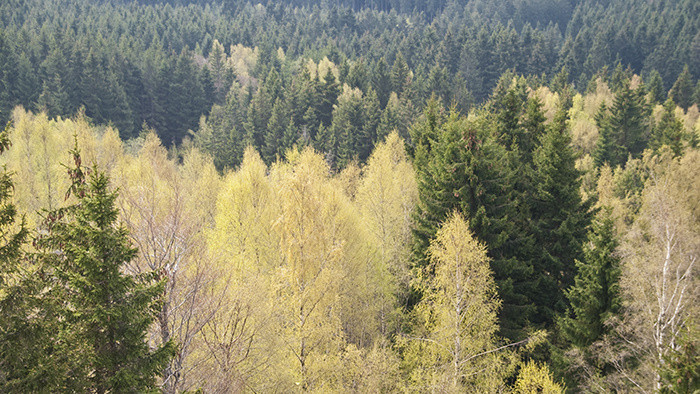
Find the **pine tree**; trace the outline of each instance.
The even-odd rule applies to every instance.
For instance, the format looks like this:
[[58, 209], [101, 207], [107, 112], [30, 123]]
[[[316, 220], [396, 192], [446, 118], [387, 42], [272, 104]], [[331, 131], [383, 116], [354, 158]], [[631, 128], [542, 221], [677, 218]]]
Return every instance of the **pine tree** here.
[[65, 289], [64, 298], [60, 302], [61, 313], [66, 321], [64, 328], [68, 337], [78, 341], [72, 345], [81, 350], [81, 369], [67, 379], [84, 384], [83, 390], [101, 393], [112, 392], [141, 391], [155, 389], [156, 377], [160, 373], [174, 353], [174, 343], [169, 342], [151, 351], [146, 340], [148, 329], [155, 320], [159, 299], [163, 293], [163, 284], [156, 271], [133, 276], [123, 273], [124, 266], [136, 257], [137, 250], [131, 247], [126, 230], [116, 224], [118, 211], [115, 205], [117, 193], [109, 191], [109, 181], [106, 175], [94, 169], [87, 175], [76, 147], [72, 153], [76, 166], [69, 171], [72, 183], [69, 193], [75, 196], [77, 204], [47, 214], [48, 233], [36, 242], [42, 252], [40, 258], [43, 264], [52, 269], [56, 283]]
[[621, 302], [619, 293], [620, 259], [616, 255], [616, 250], [618, 245], [610, 208], [602, 211], [593, 222], [587, 237], [588, 241], [583, 248], [584, 260], [576, 260], [577, 273], [574, 285], [565, 292], [570, 304], [569, 314], [560, 319], [559, 323], [563, 337], [577, 346], [587, 346], [601, 337], [605, 331], [604, 322], [620, 309]]

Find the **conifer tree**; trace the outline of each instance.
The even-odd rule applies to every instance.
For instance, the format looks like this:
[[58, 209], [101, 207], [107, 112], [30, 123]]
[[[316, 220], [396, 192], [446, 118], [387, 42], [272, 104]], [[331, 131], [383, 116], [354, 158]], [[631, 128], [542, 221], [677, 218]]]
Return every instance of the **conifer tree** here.
[[693, 104], [693, 87], [692, 78], [690, 74], [688, 65], [685, 65], [682, 72], [679, 75], [674, 84], [669, 92], [669, 95], [677, 105], [686, 110]]
[[[14, 186], [11, 178], [11, 174], [2, 165], [0, 176], [0, 289], [4, 289], [8, 282], [8, 277], [15, 273], [18, 267], [18, 262], [21, 255], [21, 246], [26, 241], [29, 231], [25, 228], [23, 219], [15, 229], [17, 217], [17, 211], [16, 207], [12, 201], [12, 194]], [[8, 134], [11, 123], [8, 123], [0, 134], [0, 155], [6, 151], [11, 146]], [[0, 298], [5, 294], [0, 291]]]
[[683, 124], [675, 115], [676, 104], [669, 98], [664, 104], [663, 112], [659, 123], [655, 125], [652, 132], [651, 147], [658, 150], [661, 146], [666, 145], [670, 147], [676, 157], [681, 155], [683, 150], [683, 138], [685, 135]]
[[583, 202], [579, 191], [580, 187], [579, 171], [575, 167], [574, 153], [571, 147], [571, 139], [567, 123], [567, 108], [560, 108], [533, 155], [533, 170], [534, 200], [531, 207], [535, 239], [538, 250], [533, 265], [539, 277], [535, 301], [539, 308], [538, 316], [546, 322], [552, 322], [555, 310], [563, 311], [564, 307], [563, 290], [572, 283], [575, 270], [574, 261], [581, 257], [581, 243], [590, 220], [588, 202]]
[[408, 88], [410, 71], [406, 62], [402, 54], [400, 52], [396, 57], [391, 73], [391, 82], [393, 89], [399, 96]]
[[660, 103], [664, 101], [666, 96], [665, 91], [663, 84], [662, 78], [657, 70], [652, 70], [649, 79], [646, 83], [648, 92], [651, 96], [651, 99], [655, 102]]
[[[28, 391], [41, 389], [31, 381], [31, 370], [32, 344], [38, 337], [24, 334], [37, 334], [26, 329], [28, 325], [26, 316], [30, 313], [30, 304], [25, 303], [28, 297], [27, 290], [18, 279], [21, 268], [22, 246], [27, 239], [28, 233], [23, 220], [16, 229], [17, 210], [12, 201], [13, 182], [10, 174], [3, 165], [0, 175], [0, 372], [0, 391]], [[9, 122], [0, 136], [0, 155], [9, 148], [8, 130], [10, 125]]]
[[381, 58], [377, 63], [372, 74], [372, 87], [377, 93], [381, 109], [385, 108], [389, 99], [392, 89], [392, 85], [391, 76], [386, 62], [384, 58]]
[[625, 164], [629, 155], [636, 158], [646, 147], [648, 128], [648, 120], [650, 109], [647, 105], [641, 89], [633, 90], [629, 88], [623, 88], [616, 96], [612, 106], [609, 111], [603, 104], [596, 115], [596, 122], [599, 129], [599, 139], [593, 155], [596, 164], [601, 165], [606, 162], [612, 167]]
[[59, 335], [77, 341], [71, 345], [80, 350], [79, 370], [74, 370], [67, 380], [82, 390], [100, 393], [111, 392], [136, 392], [155, 389], [156, 379], [174, 353], [174, 343], [169, 342], [151, 351], [147, 342], [147, 331], [155, 319], [159, 300], [163, 293], [163, 282], [158, 280], [160, 273], [152, 272], [133, 276], [123, 273], [124, 265], [135, 258], [137, 251], [131, 246], [125, 229], [117, 225], [116, 192], [109, 191], [109, 178], [94, 168], [89, 175], [81, 165], [81, 157], [76, 147], [72, 152], [76, 167], [69, 170], [72, 185], [68, 193], [77, 199], [77, 204], [47, 214], [47, 234], [37, 240], [42, 264], [50, 268], [59, 287], [65, 289], [63, 299], [57, 300], [61, 315], [65, 322]]
[[583, 247], [584, 260], [576, 260], [577, 273], [574, 285], [565, 292], [570, 304], [569, 314], [561, 318], [559, 323], [563, 337], [577, 346], [587, 346], [601, 337], [605, 330], [604, 325], [606, 320], [619, 310], [621, 302], [619, 294], [620, 260], [615, 253], [618, 245], [610, 208], [602, 211], [593, 222], [587, 238], [587, 242]]

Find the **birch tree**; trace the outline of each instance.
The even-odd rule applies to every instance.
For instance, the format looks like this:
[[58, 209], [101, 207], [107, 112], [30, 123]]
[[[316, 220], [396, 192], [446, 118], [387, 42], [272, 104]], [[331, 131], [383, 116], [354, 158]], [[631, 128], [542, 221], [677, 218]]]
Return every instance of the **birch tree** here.
[[641, 363], [641, 367], [631, 371], [625, 365], [617, 364], [624, 379], [635, 388], [647, 391], [659, 390], [662, 386], [658, 370], [663, 367], [670, 352], [680, 350], [679, 334], [686, 326], [690, 317], [698, 314], [698, 285], [697, 262], [700, 251], [700, 180], [697, 175], [700, 170], [700, 152], [694, 150], [678, 161], [673, 159], [668, 151], [657, 157], [646, 158], [650, 163], [650, 174], [643, 193], [640, 213], [622, 246], [623, 256], [623, 273], [621, 286], [625, 299], [626, 315], [619, 333], [627, 348]]

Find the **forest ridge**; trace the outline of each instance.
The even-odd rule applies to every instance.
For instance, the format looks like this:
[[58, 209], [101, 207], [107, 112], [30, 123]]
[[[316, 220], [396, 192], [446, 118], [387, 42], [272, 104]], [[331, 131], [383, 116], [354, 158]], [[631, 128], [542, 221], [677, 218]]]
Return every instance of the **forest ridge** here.
[[8, 125], [0, 135], [0, 391], [7, 392], [514, 392], [693, 392], [698, 389], [698, 259], [700, 252], [700, 5], [696, 1], [546, 0], [416, 2], [411, 0], [161, 1], [7, 0], [0, 4], [0, 121]]

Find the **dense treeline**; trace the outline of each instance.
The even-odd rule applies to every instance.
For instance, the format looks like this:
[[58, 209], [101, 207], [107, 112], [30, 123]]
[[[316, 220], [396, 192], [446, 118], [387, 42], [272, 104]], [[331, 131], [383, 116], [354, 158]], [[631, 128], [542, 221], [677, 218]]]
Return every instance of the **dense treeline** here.
[[[244, 2], [113, 2], [33, 0], [4, 2], [0, 8], [0, 51], [3, 59], [0, 96], [0, 120], [6, 121], [13, 106], [20, 104], [31, 110], [44, 110], [51, 116], [71, 116], [83, 107], [87, 116], [100, 124], [111, 122], [125, 139], [139, 135], [144, 126], [155, 129], [166, 145], [178, 144], [191, 130], [198, 131], [200, 116], [228, 106], [225, 117], [214, 113], [216, 124], [209, 127], [217, 141], [244, 139], [266, 153], [265, 162], [300, 140], [341, 159], [340, 168], [354, 154], [365, 160], [369, 147], [387, 130], [413, 121], [428, 97], [435, 94], [465, 113], [472, 105], [484, 102], [505, 70], [549, 80], [564, 69], [557, 81], [574, 82], [578, 91], [585, 91], [597, 74], [613, 71], [617, 65], [653, 79], [661, 102], [670, 88], [677, 88], [673, 99], [685, 109], [695, 101], [696, 82], [700, 74], [698, 5], [692, 0], [651, 2], [599, 1], [489, 2], [422, 2], [398, 1], [382, 4], [351, 2], [311, 4], [301, 1], [255, 4]], [[362, 141], [350, 141], [332, 130], [333, 110], [344, 85], [361, 90], [364, 116], [374, 119], [364, 126]], [[218, 167], [238, 165], [242, 157], [242, 148], [229, 141], [216, 155]], [[329, 59], [334, 77], [326, 78], [326, 69], [305, 75], [309, 58], [317, 63]], [[272, 121], [274, 130], [267, 140], [260, 133]], [[356, 109], [349, 108], [338, 115], [354, 116]], [[383, 115], [386, 119], [382, 130], [376, 124]], [[386, 110], [393, 91], [397, 97]], [[348, 120], [340, 118], [336, 129]]]
[[[571, 390], [576, 391], [697, 388], [697, 275], [693, 268], [699, 252], [697, 131], [700, 117], [696, 105], [685, 111], [670, 100], [657, 105], [639, 77], [631, 74], [614, 93], [601, 76], [594, 91], [581, 96], [565, 86], [561, 94], [529, 84], [525, 77], [504, 77], [486, 105], [464, 116], [431, 99], [404, 141], [395, 130], [383, 137], [362, 165], [349, 161], [342, 171], [333, 171], [324, 152], [298, 144], [268, 165], [261, 154], [247, 146], [240, 166], [220, 174], [211, 158], [190, 142], [168, 153], [153, 131], [123, 142], [114, 128], [90, 126], [85, 115], [57, 121], [16, 108], [2, 159], [13, 175], [5, 177], [5, 202], [14, 190], [4, 229], [2, 298], [1, 385], [8, 390], [98, 390], [102, 387], [159, 387], [168, 392], [202, 388], [206, 391], [493, 391]], [[90, 285], [111, 280], [116, 284], [105, 288], [141, 303], [114, 304]], [[105, 352], [101, 335], [125, 335], [109, 349], [133, 349]], [[108, 315], [134, 324], [130, 330], [111, 324]], [[138, 347], [148, 331], [149, 349]], [[622, 149], [625, 157], [607, 155]], [[92, 171], [80, 163], [95, 163]]]
[[700, 252], [700, 148], [700, 9], [695, 1], [547, 0], [482, 1], [342, 0], [330, 2], [159, 1], [9, 0], [0, 5], [0, 121], [11, 121], [0, 136], [0, 368], [0, 392], [52, 391], [359, 392], [624, 392], [631, 391], [692, 392], [698, 389], [698, 256]]

